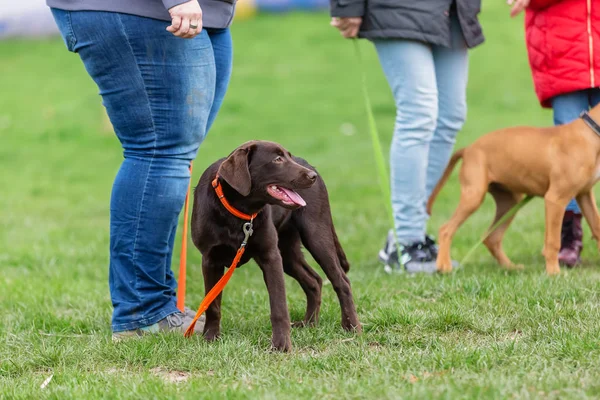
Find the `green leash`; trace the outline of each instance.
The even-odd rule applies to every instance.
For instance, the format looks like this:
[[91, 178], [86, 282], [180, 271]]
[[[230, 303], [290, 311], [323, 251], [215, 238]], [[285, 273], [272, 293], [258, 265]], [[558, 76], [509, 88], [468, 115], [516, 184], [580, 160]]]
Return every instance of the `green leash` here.
[[[358, 65], [361, 75], [362, 85], [362, 89], [369, 126], [370, 133], [374, 152], [374, 156], [378, 171], [378, 175], [380, 186], [384, 199], [386, 199], [386, 206], [392, 227], [396, 226], [392, 209], [389, 202], [391, 198], [391, 191], [389, 185], [389, 179], [385, 163], [383, 152], [368, 92], [368, 88], [366, 74], [358, 41], [358, 39], [353, 40]], [[527, 195], [523, 200], [514, 206], [488, 230], [486, 234], [470, 249], [460, 262], [460, 265], [464, 265], [474, 252], [491, 233], [533, 199], [533, 196]], [[398, 256], [400, 253], [400, 247], [396, 235], [395, 229], [392, 229], [395, 241], [398, 248]], [[403, 267], [399, 256], [400, 267]]]

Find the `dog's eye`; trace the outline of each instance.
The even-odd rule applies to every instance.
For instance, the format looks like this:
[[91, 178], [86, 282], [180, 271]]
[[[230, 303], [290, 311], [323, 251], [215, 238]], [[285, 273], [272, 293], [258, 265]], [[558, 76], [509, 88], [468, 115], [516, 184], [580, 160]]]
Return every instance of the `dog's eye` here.
[[277, 156], [273, 161], [275, 163], [282, 163], [284, 161], [282, 157], [281, 156]]

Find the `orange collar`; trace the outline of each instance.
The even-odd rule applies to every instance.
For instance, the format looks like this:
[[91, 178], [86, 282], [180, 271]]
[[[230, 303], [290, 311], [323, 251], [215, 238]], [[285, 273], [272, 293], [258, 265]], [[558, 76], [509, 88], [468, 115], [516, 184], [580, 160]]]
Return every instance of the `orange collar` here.
[[224, 195], [222, 187], [219, 181], [218, 173], [212, 182], [212, 185], [219, 199], [225, 208], [233, 215], [241, 219], [248, 221], [252, 221], [256, 217], [258, 213], [248, 214], [242, 212], [233, 207], [227, 200]]

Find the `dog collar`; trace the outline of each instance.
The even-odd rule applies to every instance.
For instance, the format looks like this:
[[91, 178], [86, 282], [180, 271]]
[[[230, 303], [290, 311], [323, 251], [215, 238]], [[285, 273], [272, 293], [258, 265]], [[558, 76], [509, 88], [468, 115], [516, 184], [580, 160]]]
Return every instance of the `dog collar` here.
[[253, 221], [255, 217], [256, 217], [258, 213], [248, 214], [242, 212], [233, 207], [227, 200], [224, 195], [222, 187], [219, 181], [219, 176], [218, 173], [212, 182], [212, 185], [219, 199], [225, 208], [233, 215], [241, 219], [248, 221]]
[[586, 111], [584, 111], [579, 115], [588, 126], [591, 129], [599, 136], [600, 136], [600, 125], [597, 124], [589, 115]]

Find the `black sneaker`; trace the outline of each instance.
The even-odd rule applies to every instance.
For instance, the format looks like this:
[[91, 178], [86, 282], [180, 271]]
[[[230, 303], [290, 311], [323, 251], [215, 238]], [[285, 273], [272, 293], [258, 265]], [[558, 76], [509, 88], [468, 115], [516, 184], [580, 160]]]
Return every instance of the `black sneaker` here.
[[425, 245], [427, 248], [431, 256], [434, 260], [437, 259], [438, 252], [438, 248], [437, 244], [432, 236], [426, 234], [425, 239]]
[[[384, 270], [388, 273], [405, 271], [411, 273], [421, 272], [432, 273], [436, 272], [435, 258], [431, 254], [429, 246], [424, 242], [417, 242], [407, 246], [402, 246], [397, 246], [394, 239], [393, 231], [389, 230], [384, 248], [379, 253], [379, 258], [384, 264]], [[400, 248], [400, 260], [398, 257], [398, 247]]]
[[[435, 240], [432, 236], [428, 235], [426, 235], [425, 240], [425, 245], [430, 255], [434, 261], [437, 260], [438, 252], [438, 248], [437, 244]], [[451, 263], [454, 269], [460, 266], [459, 262], [455, 260], [451, 260]]]
[[379, 260], [388, 266], [389, 265], [393, 265], [398, 264], [397, 249], [393, 232], [393, 231], [389, 229], [384, 246], [379, 252], [378, 257], [379, 255]]

